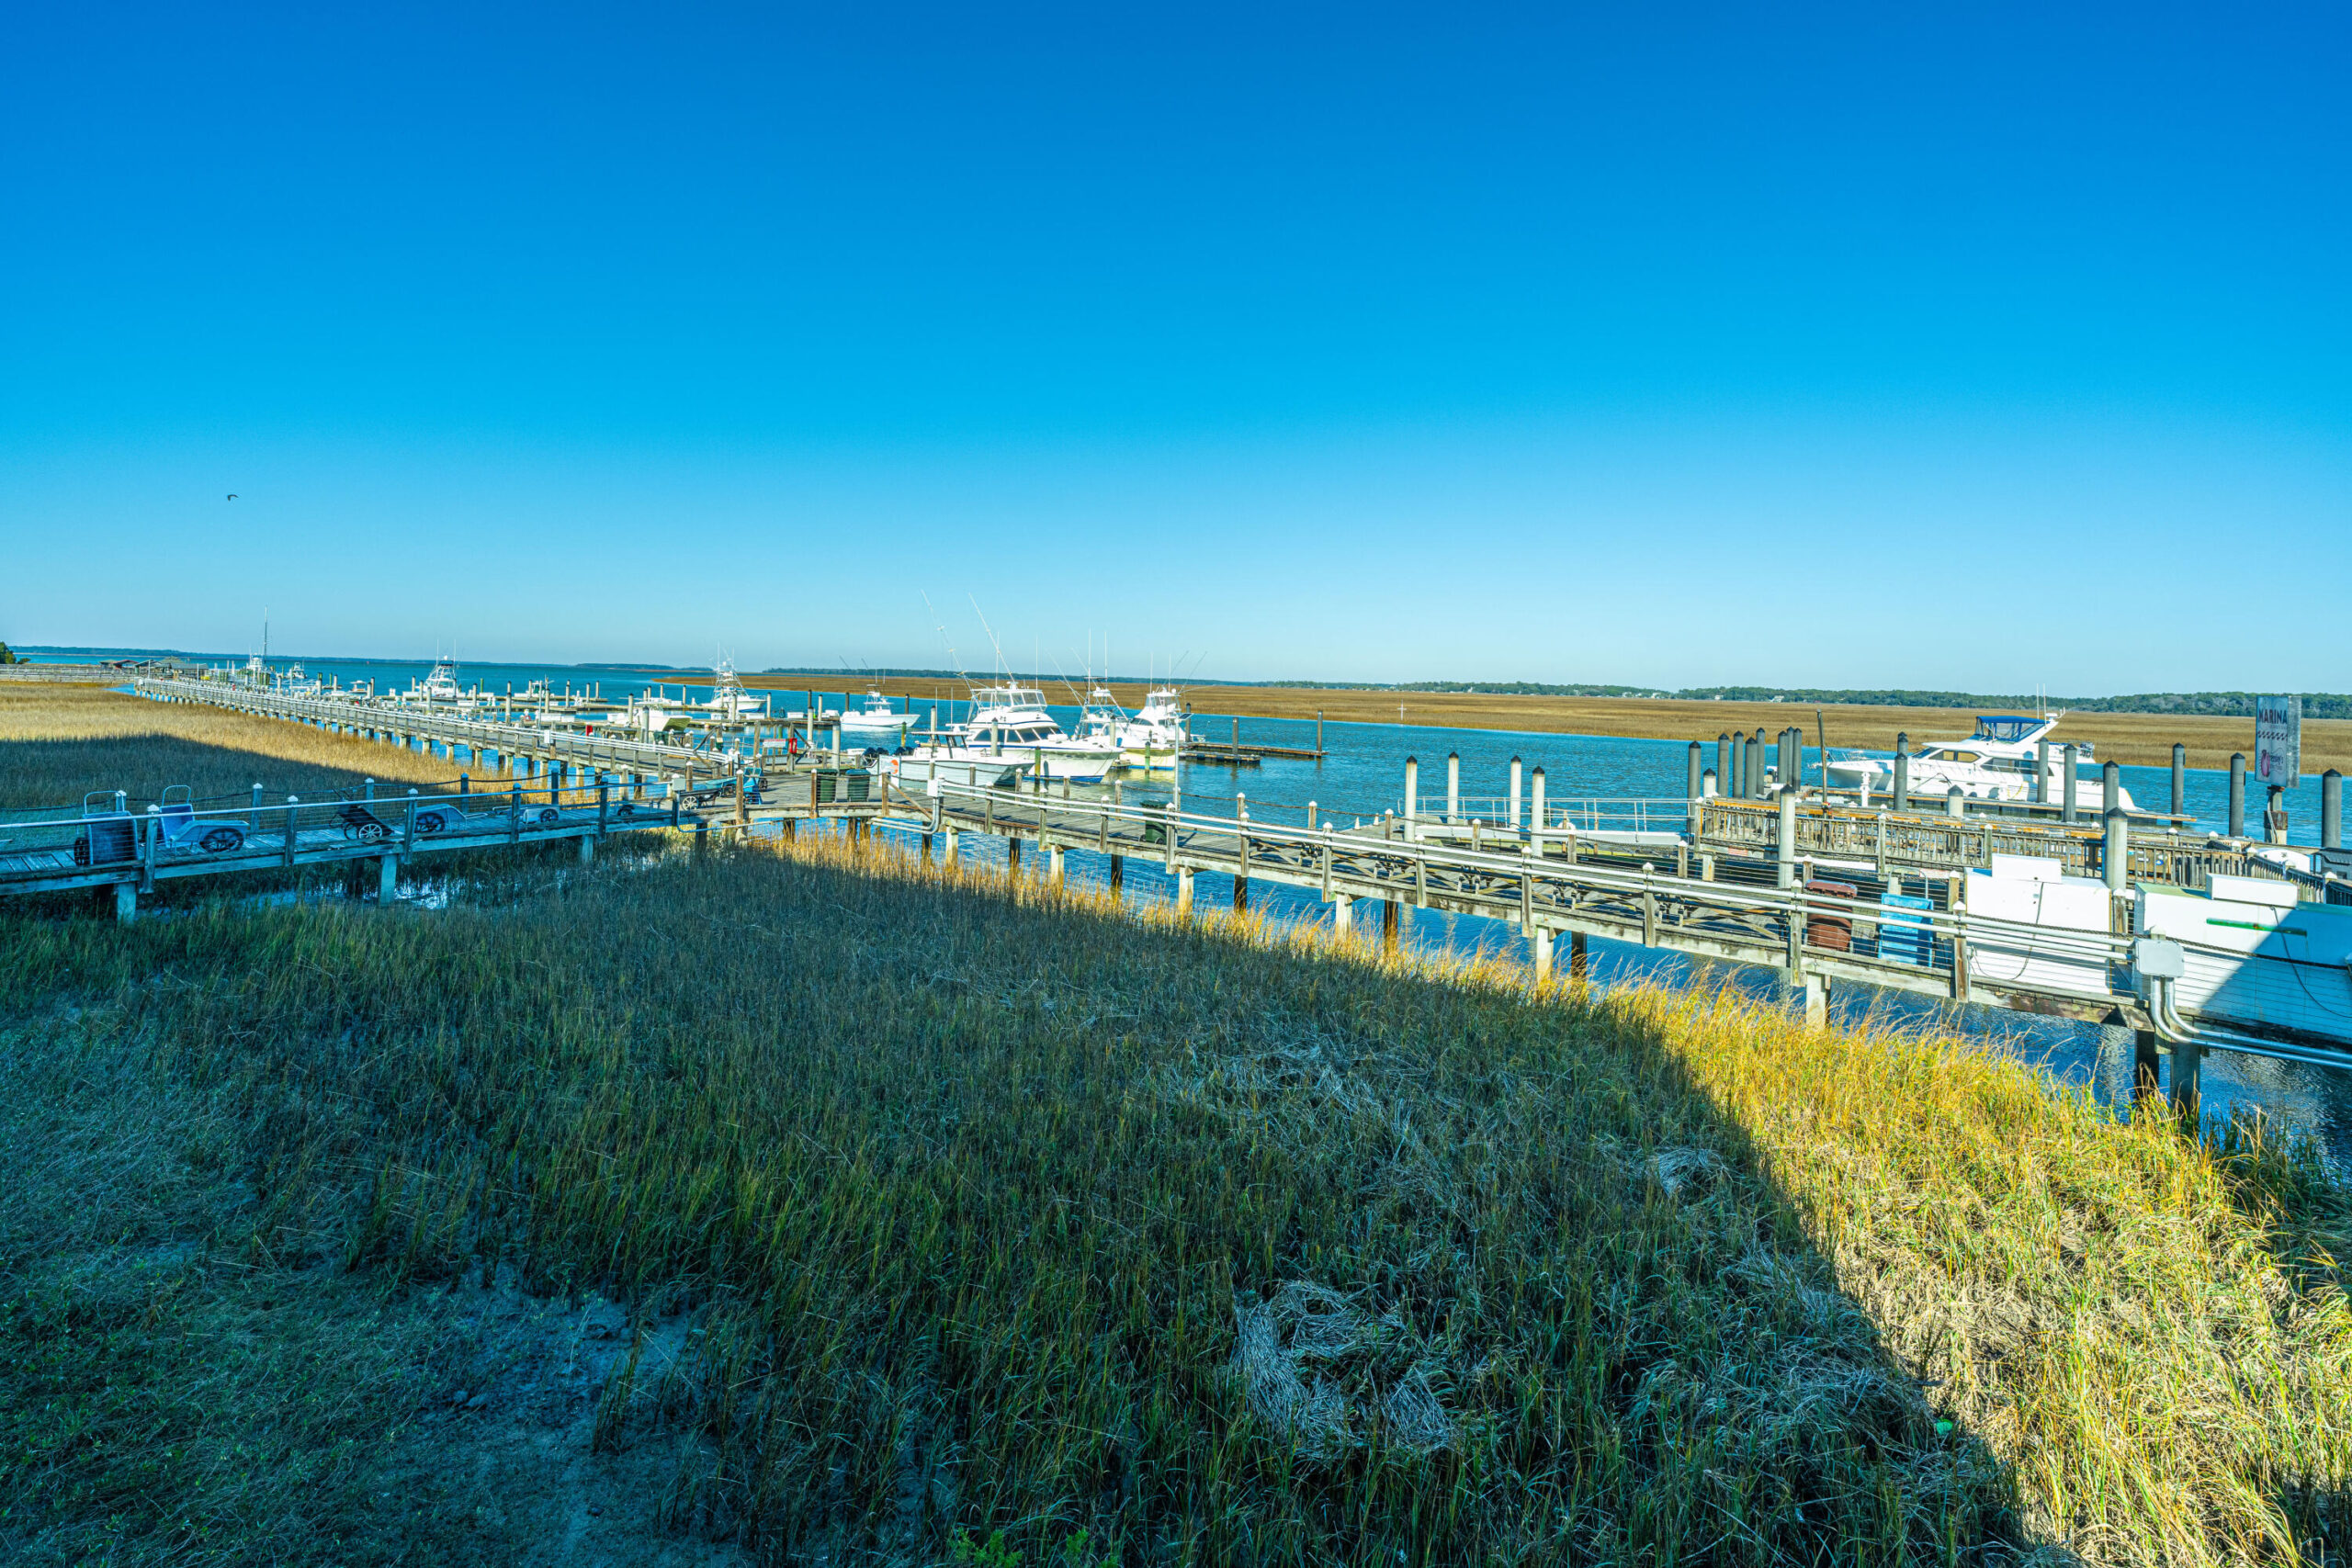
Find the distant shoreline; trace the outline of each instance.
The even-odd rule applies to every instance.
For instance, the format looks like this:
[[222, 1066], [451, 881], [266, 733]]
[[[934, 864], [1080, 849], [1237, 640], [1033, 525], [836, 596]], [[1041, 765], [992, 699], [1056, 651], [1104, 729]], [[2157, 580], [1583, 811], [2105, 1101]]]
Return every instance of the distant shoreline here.
[[[1829, 747], [1891, 750], [1900, 731], [1915, 743], [1963, 737], [1973, 727], [1973, 711], [1968, 706], [1747, 701], [1221, 683], [1183, 685], [1187, 701], [1199, 715], [1312, 720], [1319, 710], [1331, 722], [1396, 725], [1400, 705], [1407, 723], [1425, 727], [1712, 742], [1721, 733], [1804, 726], [1809, 744], [1825, 733]], [[2253, 718], [2245, 715], [2070, 710], [2058, 739], [2090, 742], [2100, 759], [2135, 765], [2168, 766], [2174, 742], [2186, 744], [2189, 767], [2224, 769], [2232, 752], [2254, 752]], [[923, 700], [963, 700], [969, 691], [966, 680], [947, 673], [889, 675], [876, 681], [836, 671], [746, 674], [747, 686], [775, 691], [856, 692], [872, 683], [891, 695]], [[2352, 771], [2352, 719], [2305, 717], [2304, 772]], [[110, 649], [23, 647], [17, 651], [37, 664], [64, 660], [62, 656], [221, 658], [161, 649]], [[541, 668], [613, 671], [673, 679], [708, 673], [701, 668], [634, 663], [545, 664]], [[1117, 701], [1131, 709], [1140, 705], [1148, 682], [1129, 676], [1110, 682]], [[309, 655], [347, 663], [413, 664], [423, 661]], [[1059, 675], [1037, 681], [1055, 699], [1069, 695]], [[1983, 712], [2019, 705], [1988, 699]]]
[[[1319, 710], [1328, 721], [1396, 726], [1401, 704], [1406, 724], [1423, 727], [1704, 742], [1710, 750], [1723, 733], [1803, 726], [1808, 746], [1825, 731], [1829, 747], [1890, 750], [1902, 732], [1914, 743], [1963, 737], [1973, 728], [1974, 713], [1963, 708], [1662, 699], [1591, 698], [1348, 689], [1204, 685], [1183, 688], [1195, 715], [1313, 720]], [[2226, 769], [2231, 752], [2254, 752], [2251, 716], [2092, 712], [2068, 714], [2057, 739], [2089, 742], [2099, 759], [2134, 765], [2168, 766], [2174, 742], [2186, 744], [2189, 767]], [[2305, 719], [2303, 765], [2310, 774], [2334, 768], [2352, 773], [2352, 719]], [[968, 690], [962, 680], [932, 677], [885, 679], [876, 682], [887, 694], [922, 700], [963, 700]], [[747, 676], [746, 684], [771, 691], [841, 690], [820, 677]], [[1110, 683], [1116, 701], [1131, 709], [1140, 705], [1146, 683], [1123, 680]]]

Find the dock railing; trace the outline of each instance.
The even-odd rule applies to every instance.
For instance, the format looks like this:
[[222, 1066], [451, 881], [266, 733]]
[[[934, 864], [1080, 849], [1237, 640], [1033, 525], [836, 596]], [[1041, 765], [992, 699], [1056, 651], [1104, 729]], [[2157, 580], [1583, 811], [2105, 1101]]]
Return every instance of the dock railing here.
[[752, 765], [749, 756], [732, 750], [617, 738], [607, 734], [479, 717], [417, 706], [399, 706], [334, 696], [288, 696], [227, 682], [143, 677], [132, 683], [138, 694], [165, 700], [188, 701], [301, 722], [331, 724], [355, 730], [417, 736], [463, 745], [469, 751], [516, 755], [553, 755], [567, 761], [601, 763], [616, 770], [656, 773], [707, 772]]
[[[2064, 874], [2094, 878], [2105, 875], [2104, 827], [2098, 822], [2066, 824], [1974, 814], [1953, 817], [1935, 809], [1898, 813], [1884, 807], [1860, 808], [1807, 799], [1799, 801], [1795, 814], [1795, 858], [1870, 864], [1879, 869], [1990, 870], [1996, 854], [2056, 861]], [[2126, 848], [2125, 879], [2201, 890], [2216, 873], [2285, 881], [2283, 872], [2251, 850], [2192, 834], [2144, 830], [2135, 823]], [[1780, 803], [1712, 796], [1701, 803], [1694, 840], [1702, 848], [1770, 857], [1778, 848]]]
[[[1169, 869], [1205, 869], [1318, 889], [1324, 897], [1367, 897], [1488, 915], [1530, 930], [1595, 928], [1629, 941], [1796, 971], [1816, 970], [1965, 1001], [1976, 991], [2027, 995], [2091, 1012], [2134, 1002], [2125, 976], [2132, 950], [2130, 931], [2086, 931], [2006, 920], [1916, 898], [1897, 905], [1865, 897], [1675, 874], [1671, 853], [1637, 865], [1567, 857], [1541, 843], [1485, 840], [1476, 848], [1457, 837], [1408, 835], [1404, 818], [1382, 818], [1383, 836], [1182, 811], [1170, 805], [1070, 799], [942, 784], [928, 831], [944, 827], [1038, 836], [1059, 845], [1164, 860]], [[2004, 977], [2011, 958], [2018, 979]]]
[[[1678, 797], [1547, 797], [1541, 805], [1541, 821], [1536, 820], [1538, 807], [1532, 795], [1518, 800], [1507, 795], [1456, 795], [1450, 804], [1442, 795], [1417, 799], [1411, 819], [1419, 826], [1441, 828], [1476, 827], [1487, 831], [1532, 831], [1540, 833], [1682, 832], [1689, 821], [1689, 803]], [[1401, 799], [1395, 809], [1401, 818], [1405, 814]]]

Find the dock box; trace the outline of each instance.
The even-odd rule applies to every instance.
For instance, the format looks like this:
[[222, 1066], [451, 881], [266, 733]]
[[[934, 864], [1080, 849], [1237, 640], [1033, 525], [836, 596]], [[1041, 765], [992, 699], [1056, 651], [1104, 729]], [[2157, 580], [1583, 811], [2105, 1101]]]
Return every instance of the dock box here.
[[1927, 968], [1931, 963], [1932, 941], [1928, 919], [1933, 905], [1928, 897], [1889, 893], [1880, 897], [1878, 955], [1883, 959]]
[[[2352, 907], [2305, 901], [2281, 905], [2264, 882], [2259, 901], [2224, 898], [2181, 890], [2143, 886], [2139, 891], [2137, 923], [2141, 932], [2177, 942], [2184, 953], [2184, 976], [2173, 984], [2177, 1007], [2222, 1027], [2234, 1025], [2289, 1029], [2340, 1038], [2352, 1024]], [[2224, 886], [2250, 879], [2215, 877]]]
[[[1965, 909], [1971, 918], [1969, 962], [1971, 982], [1996, 987], [2007, 985], [2101, 997], [2109, 995], [2112, 965], [2105, 938], [2111, 931], [2110, 892], [2100, 880], [2073, 876], [2006, 876], [1973, 871], [1965, 878]], [[1982, 925], [1981, 918], [2002, 922], [2003, 926]]]
[[[1807, 911], [1805, 940], [1807, 945], [1840, 952], [1851, 952], [1853, 923], [1849, 916], [1823, 911]], [[1852, 899], [1859, 891], [1853, 884], [1828, 880], [1811, 880], [1804, 884], [1805, 893]]]

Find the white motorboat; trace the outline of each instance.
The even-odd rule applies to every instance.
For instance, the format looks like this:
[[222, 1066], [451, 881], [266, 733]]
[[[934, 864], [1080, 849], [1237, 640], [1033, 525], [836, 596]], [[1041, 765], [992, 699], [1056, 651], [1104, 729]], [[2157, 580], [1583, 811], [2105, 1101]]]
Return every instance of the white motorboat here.
[[893, 708], [889, 697], [870, 687], [862, 707], [846, 709], [839, 717], [838, 728], [846, 739], [858, 744], [894, 750], [902, 745], [915, 720], [911, 713], [901, 713]]
[[588, 723], [596, 729], [646, 738], [674, 729], [691, 728], [692, 712], [683, 702], [667, 697], [657, 689], [631, 697], [623, 707], [610, 707], [585, 716]]
[[950, 784], [976, 788], [1011, 788], [1018, 784], [1028, 764], [1005, 758], [972, 757], [956, 758], [947, 747], [925, 746], [901, 755], [884, 755], [877, 764], [885, 773], [905, 784]]
[[1118, 741], [1127, 766], [1150, 771], [1174, 771], [1184, 743], [1183, 717], [1180, 693], [1172, 687], [1158, 687], [1148, 692], [1144, 705], [1118, 727]]
[[1085, 739], [1066, 734], [1048, 713], [1041, 690], [1009, 682], [1002, 684], [972, 689], [973, 712], [967, 722], [949, 728], [950, 739], [920, 744], [901, 761], [900, 775], [914, 779], [930, 778], [933, 767], [947, 768], [940, 776], [956, 780], [966, 768], [1010, 764], [1024, 772], [1075, 783], [1097, 783], [1120, 765], [1122, 753], [1115, 739]]
[[[2041, 799], [2051, 805], [2062, 804], [2064, 790], [2063, 751], [2048, 739], [2064, 715], [2048, 711], [2038, 718], [2023, 716], [1978, 716], [1974, 732], [1964, 740], [1928, 743], [1911, 757], [1907, 771], [1908, 787], [1915, 796], [1945, 798], [1956, 785], [1966, 798], [2000, 802], [2026, 802], [2035, 798], [2034, 779], [2041, 766], [2038, 747], [2050, 745]], [[1848, 756], [1828, 759], [1825, 767], [1830, 785], [1879, 795], [1893, 791], [1892, 758]], [[2088, 817], [2101, 816], [2111, 803], [2128, 812], [2140, 809], [2119, 782], [2116, 801], [2109, 803], [2090, 743], [2076, 742], [2076, 812]]]

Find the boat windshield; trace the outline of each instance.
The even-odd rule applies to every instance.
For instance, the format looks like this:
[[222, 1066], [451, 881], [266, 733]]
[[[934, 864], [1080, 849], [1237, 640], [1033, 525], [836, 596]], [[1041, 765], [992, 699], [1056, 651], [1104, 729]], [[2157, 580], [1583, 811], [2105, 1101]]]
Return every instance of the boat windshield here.
[[2012, 744], [2024, 740], [2043, 722], [2024, 716], [1978, 716], [1973, 739]]

